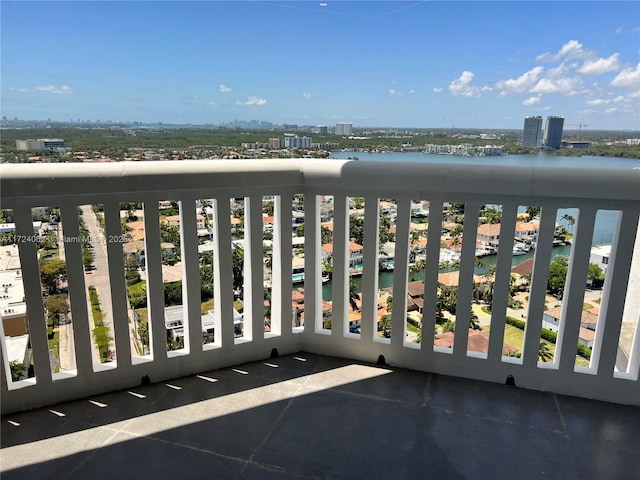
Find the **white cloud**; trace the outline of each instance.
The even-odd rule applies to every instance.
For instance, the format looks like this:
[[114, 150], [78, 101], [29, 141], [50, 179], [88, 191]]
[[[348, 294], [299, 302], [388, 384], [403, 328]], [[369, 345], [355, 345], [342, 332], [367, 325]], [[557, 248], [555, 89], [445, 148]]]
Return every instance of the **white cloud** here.
[[226, 93], [232, 92], [233, 89], [223, 84], [220, 84], [218, 88], [219, 92]]
[[259, 97], [253, 96], [246, 97], [246, 100], [243, 102], [239, 101], [235, 102], [239, 105], [255, 105], [262, 106], [266, 104], [267, 104], [267, 100], [258, 98]]
[[497, 89], [501, 90], [501, 95], [505, 95], [509, 93], [521, 93], [527, 91], [535, 85], [544, 71], [544, 67], [538, 66], [526, 72], [516, 79], [508, 79], [497, 82], [496, 87]]
[[579, 89], [582, 85], [582, 81], [580, 77], [571, 77], [569, 69], [564, 64], [560, 64], [558, 67], [548, 70], [546, 76], [540, 79], [530, 91], [530, 93], [556, 94], [573, 95], [577, 94]]
[[605, 105], [610, 103], [610, 100], [606, 99], [596, 99], [592, 100], [589, 100], [585, 103], [590, 106], [594, 106]]
[[451, 94], [455, 96], [459, 96], [476, 97], [480, 96], [482, 91], [490, 90], [489, 86], [481, 88], [477, 86], [471, 85], [471, 83], [474, 77], [474, 73], [469, 71], [464, 71], [459, 78], [451, 82], [448, 88]]
[[621, 27], [616, 28], [614, 32], [615, 34], [619, 34], [622, 33], [623, 29], [624, 29], [623, 26], [619, 26]]
[[562, 46], [562, 47], [555, 55], [547, 52], [537, 56], [535, 60], [546, 62], [557, 62], [564, 58], [570, 59], [581, 58], [587, 58], [590, 54], [588, 51], [583, 49], [583, 45], [576, 40], [570, 40]]
[[625, 87], [640, 88], [640, 63], [635, 67], [629, 67], [621, 71], [611, 82], [611, 86], [621, 87]]
[[538, 96], [531, 97], [527, 99], [525, 99], [522, 103], [522, 104], [528, 106], [532, 105], [539, 104], [541, 100], [541, 96], [540, 95]]
[[41, 86], [9, 88], [12, 90], [24, 93], [41, 92], [56, 94], [73, 94], [75, 93], [72, 88], [67, 85], [63, 85], [59, 87], [52, 85], [39, 85]]
[[415, 93], [415, 89], [410, 89], [407, 93], [411, 95]]
[[589, 60], [585, 61], [582, 67], [578, 71], [579, 73], [593, 75], [598, 75], [606, 72], [615, 71], [619, 70], [620, 66], [618, 60], [619, 55], [620, 54], [616, 53], [607, 58], [601, 58], [594, 60]]
[[433, 89], [434, 94], [435, 93], [441, 93], [445, 90], [443, 88], [435, 87]]
[[395, 89], [389, 89], [388, 92], [389, 96], [393, 96], [400, 95]]
[[305, 92], [301, 95], [306, 99], [310, 99], [312, 96], [312, 94], [308, 92]]

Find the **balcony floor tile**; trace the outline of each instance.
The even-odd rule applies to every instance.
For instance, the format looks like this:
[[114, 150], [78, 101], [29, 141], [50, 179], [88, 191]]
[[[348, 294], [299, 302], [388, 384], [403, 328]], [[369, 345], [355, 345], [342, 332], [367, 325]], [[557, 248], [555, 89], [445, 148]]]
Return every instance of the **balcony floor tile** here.
[[570, 480], [581, 478], [637, 480], [640, 462], [636, 449], [640, 442], [640, 408], [561, 396], [501, 385], [374, 365], [345, 359], [301, 353], [139, 387], [2, 417], [1, 475], [3, 480], [34, 478], [97, 479], [185, 478], [294, 479], [420, 478], [449, 479], [544, 478]]

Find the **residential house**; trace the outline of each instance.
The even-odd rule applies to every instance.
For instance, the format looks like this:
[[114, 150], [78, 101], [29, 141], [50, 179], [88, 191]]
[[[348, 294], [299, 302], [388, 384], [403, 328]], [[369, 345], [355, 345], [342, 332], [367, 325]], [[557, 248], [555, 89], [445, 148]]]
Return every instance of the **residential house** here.
[[610, 258], [611, 254], [611, 244], [607, 245], [599, 245], [591, 248], [589, 263], [593, 263], [597, 265], [606, 273]]
[[482, 242], [486, 246], [497, 248], [499, 244], [501, 224], [491, 224], [487, 223], [478, 226], [477, 233], [477, 241]]
[[[362, 264], [363, 260], [363, 246], [349, 240], [349, 264], [350, 268], [357, 268], [357, 266]], [[323, 244], [321, 248], [321, 253], [323, 260], [333, 256], [333, 243], [329, 243], [327, 244]]]

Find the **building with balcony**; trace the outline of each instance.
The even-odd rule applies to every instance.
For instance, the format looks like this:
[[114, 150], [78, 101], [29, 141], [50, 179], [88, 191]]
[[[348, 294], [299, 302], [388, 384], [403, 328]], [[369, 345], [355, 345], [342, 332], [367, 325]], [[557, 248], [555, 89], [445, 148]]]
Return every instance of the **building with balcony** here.
[[345, 136], [351, 136], [353, 133], [353, 126], [351, 122], [337, 122], [335, 126], [335, 133], [336, 135]]
[[284, 141], [284, 148], [299, 149], [311, 148], [312, 141], [311, 137], [307, 137], [305, 136], [301, 137], [297, 136], [285, 136]]
[[522, 145], [526, 147], [537, 148], [541, 146], [542, 140], [542, 116], [525, 116], [522, 138]]
[[[146, 265], [148, 351], [138, 351], [124, 275], [123, 243], [107, 241], [99, 278], [111, 295], [101, 307], [112, 314], [113, 358], [103, 363], [96, 358], [86, 280], [81, 242], [63, 244], [72, 319], [66, 354], [75, 358], [74, 369], [52, 369], [36, 242], [17, 243], [29, 328], [30, 370], [18, 379], [8, 361], [6, 335], [2, 335], [2, 478], [110, 478], [122, 472], [134, 477], [216, 475], [222, 478], [312, 477], [424, 478], [426, 471], [436, 478], [635, 478], [640, 466], [634, 447], [640, 441], [639, 388], [640, 342], [637, 325], [640, 269], [640, 171], [616, 169], [560, 169], [532, 166], [503, 166], [499, 169], [462, 165], [285, 159], [272, 161], [232, 160], [83, 165], [3, 165], [0, 178], [3, 209], [12, 210], [18, 237], [33, 236], [33, 207], [58, 206], [65, 237], [79, 232], [78, 206], [103, 204], [105, 237], [121, 235], [120, 204], [142, 202]], [[408, 282], [411, 206], [416, 200], [429, 201], [429, 225], [443, 225], [443, 206], [448, 202], [465, 202], [464, 231], [456, 277], [457, 297], [456, 330], [446, 347], [436, 344], [439, 265], [442, 229], [429, 228], [422, 287], [417, 291]], [[503, 355], [517, 213], [520, 205], [542, 206], [520, 356]], [[486, 350], [479, 352], [470, 348], [470, 312], [473, 304], [474, 264], [480, 206], [490, 204], [502, 205], [501, 244], [497, 259]], [[159, 202], [167, 197], [190, 207], [180, 210], [184, 349], [168, 350], [163, 292]], [[557, 211], [562, 208], [578, 209], [553, 359], [541, 362], [539, 352]], [[576, 367], [587, 272], [597, 211], [612, 210], [618, 214], [588, 362]], [[380, 289], [378, 283], [380, 201], [396, 201], [393, 301], [388, 338], [378, 335]], [[203, 344], [200, 264], [195, 201], [213, 198], [213, 274], [215, 337]], [[359, 329], [351, 330], [349, 283], [350, 264], [348, 198], [364, 199]], [[322, 297], [321, 199], [333, 198], [333, 267], [330, 300]], [[269, 325], [266, 329], [262, 200], [274, 196], [273, 247]], [[292, 288], [292, 202], [304, 213], [304, 297]], [[240, 265], [232, 257], [231, 200], [244, 199], [244, 252]], [[408, 297], [415, 295], [423, 306], [420, 342], [407, 341]], [[243, 335], [236, 336], [234, 309], [243, 301]], [[240, 266], [244, 273], [242, 298], [234, 290], [234, 275]], [[325, 320], [331, 302], [331, 324]]]
[[543, 147], [558, 149], [562, 146], [562, 137], [563, 133], [564, 117], [558, 116], [548, 116], [546, 120], [543, 139]]

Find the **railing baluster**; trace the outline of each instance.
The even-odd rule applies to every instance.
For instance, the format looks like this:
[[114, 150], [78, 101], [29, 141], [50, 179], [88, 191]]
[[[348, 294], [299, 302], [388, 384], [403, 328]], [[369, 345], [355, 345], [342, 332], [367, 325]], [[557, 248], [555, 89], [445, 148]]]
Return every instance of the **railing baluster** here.
[[93, 319], [88, 319], [87, 296], [85, 292], [84, 272], [82, 256], [82, 247], [78, 219], [78, 205], [68, 202], [59, 203], [63, 231], [64, 247], [68, 289], [71, 310], [72, 326], [75, 348], [75, 363], [78, 375], [87, 376], [93, 369], [91, 344], [93, 340], [89, 320], [93, 325]]
[[264, 339], [264, 300], [263, 271], [264, 267], [263, 258], [263, 232], [262, 209], [262, 196], [251, 195], [253, 196], [245, 198], [245, 237], [244, 241], [245, 249], [244, 263], [245, 267], [244, 314], [244, 339], [249, 341], [260, 342]]
[[292, 335], [292, 273], [292, 236], [290, 232], [292, 223], [292, 196], [284, 194], [276, 197], [274, 207], [273, 257], [272, 276], [272, 334], [277, 334], [288, 337]]
[[152, 347], [151, 354], [154, 362], [162, 362], [167, 356], [167, 349], [166, 328], [164, 318], [164, 298], [163, 277], [161, 256], [159, 216], [157, 201], [146, 200], [143, 205], [144, 225], [144, 243], [145, 249], [148, 307], [149, 336]]
[[361, 335], [365, 342], [369, 343], [372, 339], [375, 341], [382, 341], [377, 336], [378, 269], [378, 261], [377, 256], [379, 245], [378, 230], [379, 208], [378, 198], [373, 195], [366, 195], [364, 198], [365, 205], [363, 243], [363, 262], [362, 295]]
[[629, 293], [627, 289], [629, 282], [630, 271], [638, 229], [639, 214], [638, 210], [628, 209], [619, 214], [606, 276], [600, 308], [591, 360], [591, 366], [598, 374], [608, 378], [613, 375], [616, 358], [618, 351], [622, 318], [625, 306], [625, 298]]
[[133, 352], [131, 346], [130, 330], [134, 326], [129, 324], [129, 315], [127, 307], [127, 298], [126, 283], [124, 275], [124, 260], [123, 243], [119, 241], [122, 236], [122, 227], [120, 215], [120, 203], [114, 200], [108, 200], [103, 202], [106, 244], [112, 304], [104, 307], [111, 308], [114, 325], [113, 324], [116, 350], [116, 365], [122, 371], [127, 370], [131, 367]]
[[393, 286], [392, 332], [391, 337], [392, 350], [397, 354], [401, 352], [405, 341], [405, 337], [407, 310], [407, 285], [408, 269], [409, 237], [410, 210], [411, 202], [410, 198], [403, 197], [398, 199], [397, 204], [397, 216], [394, 261]]
[[219, 345], [226, 349], [232, 348], [234, 344], [233, 301], [233, 284], [231, 240], [231, 229], [229, 203], [229, 197], [223, 197], [215, 199], [214, 218], [214, 291], [216, 324], [215, 337], [215, 344]]
[[464, 218], [463, 241], [460, 263], [459, 281], [457, 302], [456, 309], [456, 316], [453, 355], [458, 359], [467, 356], [471, 304], [473, 292], [473, 275], [475, 264], [475, 251], [480, 202], [473, 200], [465, 203]]
[[199, 260], [196, 213], [196, 196], [188, 196], [182, 198], [180, 209], [181, 262], [182, 266], [182, 291], [184, 336], [185, 340], [184, 345], [186, 353], [197, 356], [202, 354], [202, 345], [203, 341], [201, 308]]
[[[33, 358], [34, 370], [37, 384], [45, 393], [52, 382], [52, 374], [49, 357], [49, 348], [47, 340], [47, 326], [45, 317], [36, 242], [17, 241], [20, 260], [26, 303], [29, 328], [29, 337]], [[17, 239], [32, 238], [34, 233], [31, 208], [24, 205], [15, 205], [14, 210], [14, 216], [16, 228]]]
[[563, 300], [563, 306], [556, 346], [556, 357], [560, 371], [566, 374], [573, 372], [575, 365], [576, 350], [583, 306], [590, 251], [596, 212], [594, 208], [587, 207], [581, 209], [575, 226], [576, 234], [573, 241]]
[[332, 286], [332, 334], [341, 336], [349, 332], [348, 300], [349, 296], [349, 253], [347, 246], [349, 242], [348, 233], [349, 217], [348, 212], [347, 199], [344, 194], [334, 196], [333, 241], [333, 252], [332, 259], [333, 263]]
[[526, 321], [522, 356], [523, 366], [534, 372], [537, 366], [543, 315], [544, 310], [549, 268], [553, 245], [553, 240], [557, 210], [554, 205], [542, 205], [541, 214], [536, 244], [536, 250], [529, 297], [529, 305]]
[[433, 338], [435, 333], [436, 317], [438, 310], [438, 285], [439, 263], [440, 246], [442, 233], [443, 209], [443, 202], [440, 200], [431, 199], [429, 203], [429, 226], [427, 242], [425, 275], [424, 276], [424, 295], [422, 323], [422, 341], [421, 346], [426, 363], [434, 357], [434, 343]]
[[517, 216], [517, 205], [512, 202], [503, 206], [500, 233], [500, 245], [497, 259], [493, 299], [491, 309], [491, 321], [489, 337], [488, 359], [497, 362], [501, 361], [504, 338], [507, 305], [508, 303], [511, 275], [512, 254]]

